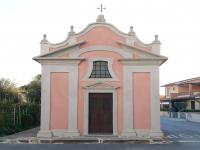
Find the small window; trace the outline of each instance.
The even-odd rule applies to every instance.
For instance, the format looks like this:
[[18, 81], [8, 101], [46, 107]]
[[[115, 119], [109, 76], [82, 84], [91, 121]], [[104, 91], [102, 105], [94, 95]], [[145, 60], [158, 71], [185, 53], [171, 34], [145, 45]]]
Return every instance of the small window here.
[[112, 78], [109, 72], [108, 67], [108, 62], [106, 61], [94, 61], [93, 64], [93, 69], [91, 74], [89, 78]]

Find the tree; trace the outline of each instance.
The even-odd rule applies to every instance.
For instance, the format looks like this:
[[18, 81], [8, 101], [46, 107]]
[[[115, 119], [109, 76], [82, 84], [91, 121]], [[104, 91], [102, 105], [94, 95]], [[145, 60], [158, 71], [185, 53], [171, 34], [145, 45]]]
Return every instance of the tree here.
[[14, 103], [12, 102], [16, 103], [20, 101], [21, 99], [20, 91], [19, 88], [17, 88], [15, 83], [8, 79], [3, 78], [1, 79], [0, 80], [0, 101], [3, 102], [1, 101], [6, 102], [10, 102]]
[[36, 75], [30, 83], [21, 87], [22, 91], [27, 95], [27, 98], [29, 102], [32, 102], [40, 104], [41, 102], [41, 74], [37, 74], [39, 75]]

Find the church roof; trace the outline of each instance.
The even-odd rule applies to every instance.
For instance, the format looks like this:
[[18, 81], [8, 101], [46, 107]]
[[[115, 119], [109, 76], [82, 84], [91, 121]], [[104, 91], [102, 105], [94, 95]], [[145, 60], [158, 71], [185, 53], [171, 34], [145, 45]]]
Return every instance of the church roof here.
[[[120, 60], [120, 61], [127, 62], [144, 61], [142, 60], [151, 61], [157, 61], [157, 64], [161, 65], [163, 63], [167, 60], [167, 57], [163, 56], [158, 53], [152, 52], [152, 47], [156, 45], [160, 45], [161, 44], [159, 40], [158, 41], [158, 36], [156, 35], [154, 40], [152, 43], [146, 44], [141, 41], [137, 36], [131, 25], [130, 29], [131, 30], [127, 33], [122, 32], [113, 25], [109, 23], [107, 23], [105, 18], [103, 14], [101, 14], [97, 16], [96, 22], [92, 23], [88, 25], [81, 31], [77, 33], [74, 31], [74, 27], [72, 25], [70, 28], [70, 32], [69, 30], [68, 36], [65, 40], [59, 43], [50, 43], [47, 39], [46, 35], [43, 36], [43, 40], [41, 42], [41, 55], [34, 57], [33, 59], [37, 61], [42, 60], [56, 60], [60, 57], [62, 57], [62, 59], [75, 59], [77, 58], [66, 58], [66, 54], [67, 56], [69, 51], [74, 51], [79, 50], [81, 46], [85, 44], [86, 46], [88, 41], [85, 41], [85, 39], [80, 40], [80, 37], [82, 37], [92, 30], [101, 27], [109, 29], [110, 33], [111, 33], [118, 36], [120, 40], [116, 40], [116, 39], [113, 41], [116, 49], [120, 47], [121, 47], [121, 51], [125, 51], [121, 53], [128, 53], [127, 51], [131, 52], [130, 55], [132, 55], [132, 52], [136, 52], [134, 53], [139, 54], [143, 57], [138, 58], [130, 59], [130, 57], [125, 58]], [[104, 45], [104, 47], [107, 46], [113, 46], [111, 45]], [[121, 45], [122, 46], [117, 46], [117, 45]], [[120, 39], [125, 39], [125, 42], [124, 40]], [[136, 45], [134, 44], [132, 43], [136, 43]]]

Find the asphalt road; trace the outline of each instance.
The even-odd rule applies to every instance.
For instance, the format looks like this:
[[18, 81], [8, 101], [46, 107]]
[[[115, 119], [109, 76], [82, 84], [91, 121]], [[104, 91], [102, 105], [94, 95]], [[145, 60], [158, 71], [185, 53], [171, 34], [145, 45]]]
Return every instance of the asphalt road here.
[[[161, 118], [161, 126], [166, 138], [176, 143], [200, 143], [200, 123], [191, 122], [183, 120], [172, 119], [166, 118]], [[199, 149], [200, 150], [200, 146]]]
[[166, 137], [169, 142], [169, 144], [42, 144], [38, 145], [24, 144], [0, 144], [0, 150], [36, 150], [34, 149], [41, 150], [68, 150], [66, 149], [73, 150], [122, 150], [120, 149], [129, 150], [189, 150], [187, 149], [196, 150], [200, 150], [200, 123], [195, 123], [181, 120], [177, 120], [165, 118], [161, 118], [161, 121], [162, 129], [164, 132]]

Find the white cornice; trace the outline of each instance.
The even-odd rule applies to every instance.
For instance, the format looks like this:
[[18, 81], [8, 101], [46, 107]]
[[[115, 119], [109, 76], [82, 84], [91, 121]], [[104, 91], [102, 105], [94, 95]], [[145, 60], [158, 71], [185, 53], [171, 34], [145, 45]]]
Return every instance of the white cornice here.
[[124, 65], [128, 65], [143, 66], [147, 66], [152, 65], [159, 66], [163, 64], [167, 59], [168, 58], [158, 58], [154, 57], [156, 58], [143, 58], [127, 59], [119, 59], [119, 61], [123, 63]]
[[80, 62], [81, 61], [86, 59], [82, 58], [74, 58], [58, 57], [36, 57], [38, 58], [33, 58], [33, 59], [41, 64], [51, 65], [64, 64], [79, 64]]

